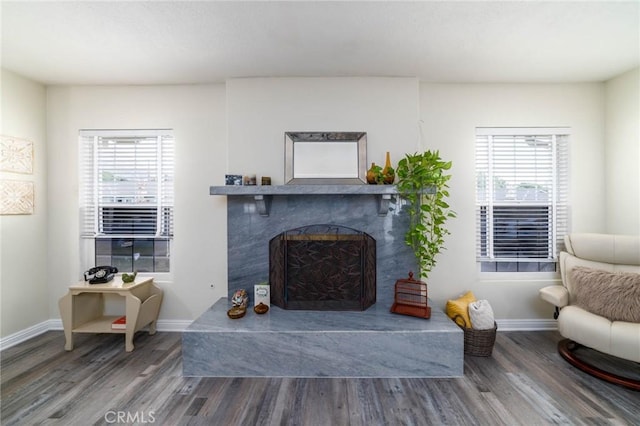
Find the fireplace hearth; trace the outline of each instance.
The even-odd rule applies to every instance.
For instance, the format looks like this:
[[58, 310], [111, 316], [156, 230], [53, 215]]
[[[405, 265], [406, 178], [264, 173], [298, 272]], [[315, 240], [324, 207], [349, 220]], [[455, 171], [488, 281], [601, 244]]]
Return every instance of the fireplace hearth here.
[[[242, 194], [237, 192], [237, 187], [221, 187], [227, 195], [228, 259], [228, 299], [220, 299], [187, 328], [183, 334], [182, 355], [183, 375], [197, 377], [393, 377], [418, 377], [422, 378], [463, 377], [463, 332], [441, 310], [435, 309], [429, 321], [391, 313], [389, 309], [394, 299], [394, 283], [409, 270], [416, 270], [415, 257], [403, 239], [410, 219], [397, 196], [393, 194], [385, 206], [377, 195], [364, 193], [374, 188], [368, 185], [293, 185], [284, 187], [242, 187]], [[275, 235], [311, 224], [338, 224], [360, 230], [375, 239], [376, 263], [376, 303], [363, 311], [343, 311], [285, 310], [274, 304], [266, 315], [247, 315], [239, 320], [228, 319], [229, 299], [237, 289], [251, 289], [254, 284], [266, 281], [269, 273], [269, 242]], [[261, 191], [274, 191], [272, 196], [262, 198]], [[268, 217], [260, 214], [260, 203], [269, 213]], [[379, 215], [382, 208], [389, 210], [387, 214]]]
[[270, 240], [269, 245], [269, 280], [271, 287], [271, 303], [284, 309], [332, 311], [365, 310], [376, 302], [376, 240], [364, 232], [343, 226], [331, 225], [312, 225], [285, 231]]

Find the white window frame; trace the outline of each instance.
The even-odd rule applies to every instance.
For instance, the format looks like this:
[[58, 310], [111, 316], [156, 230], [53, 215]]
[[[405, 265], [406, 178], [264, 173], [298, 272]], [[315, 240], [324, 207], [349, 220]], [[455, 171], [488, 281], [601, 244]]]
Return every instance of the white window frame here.
[[[510, 273], [515, 273], [522, 278], [528, 274], [539, 277], [543, 274], [557, 276], [557, 265], [556, 272], [523, 272], [519, 271], [499, 272], [482, 272], [482, 262], [512, 262], [516, 263], [555, 262], [562, 247], [563, 237], [570, 229], [569, 188], [569, 140], [571, 132], [569, 127], [523, 127], [519, 128], [505, 127], [477, 127], [476, 132], [476, 258], [479, 272], [484, 275], [495, 274], [496, 277], [503, 277]], [[530, 138], [534, 140], [543, 138], [551, 143], [550, 157], [546, 159], [549, 170], [540, 167], [542, 177], [548, 185], [548, 200], [523, 201], [513, 196], [501, 199], [495, 184], [505, 181], [499, 173], [505, 170], [496, 171], [504, 157], [500, 157], [500, 149], [493, 146], [494, 140], [503, 141], [512, 137], [515, 139]], [[494, 207], [504, 206], [507, 213], [509, 207], [524, 208], [547, 207], [549, 211], [548, 218], [549, 257], [543, 260], [538, 257], [526, 258], [511, 258], [496, 256], [496, 252], [492, 246], [494, 242]], [[537, 154], [532, 157], [523, 156], [514, 161], [527, 161], [531, 158], [538, 159]], [[517, 183], [514, 177], [509, 183], [513, 186]], [[538, 174], [538, 170], [535, 166], [534, 173]], [[487, 244], [483, 248], [483, 241]]]
[[[169, 254], [173, 232], [174, 200], [174, 140], [173, 131], [169, 129], [137, 130], [79, 130], [80, 156], [80, 213], [81, 263], [84, 270], [95, 265], [95, 241], [100, 238], [118, 238], [166, 240], [169, 242]], [[100, 140], [145, 139], [151, 148], [147, 148], [144, 160], [153, 160], [152, 175], [148, 181], [151, 190], [141, 197], [142, 192], [133, 190], [125, 197], [115, 197], [110, 203], [106, 202], [106, 184], [98, 179], [99, 169], [98, 146]], [[115, 232], [118, 223], [109, 221], [99, 213], [109, 208], [112, 213], [119, 208], [129, 208], [138, 213], [143, 218], [153, 218], [153, 214], [147, 216], [150, 209], [155, 210], [155, 221], [143, 220], [143, 226], [131, 231]], [[116, 194], [120, 194], [121, 186], [115, 186]], [[122, 159], [140, 161], [137, 157]], [[149, 272], [155, 274], [165, 274], [171, 272]], [[154, 153], [149, 149], [156, 149]]]

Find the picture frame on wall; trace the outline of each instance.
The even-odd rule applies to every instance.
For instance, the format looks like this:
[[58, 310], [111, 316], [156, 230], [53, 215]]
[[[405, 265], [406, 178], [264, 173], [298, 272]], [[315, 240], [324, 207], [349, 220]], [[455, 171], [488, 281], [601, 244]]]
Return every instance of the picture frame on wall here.
[[33, 174], [33, 142], [27, 140], [4, 135], [0, 135], [0, 172], [4, 172], [24, 174]]
[[31, 181], [0, 179], [0, 215], [29, 215], [34, 213], [34, 183]]

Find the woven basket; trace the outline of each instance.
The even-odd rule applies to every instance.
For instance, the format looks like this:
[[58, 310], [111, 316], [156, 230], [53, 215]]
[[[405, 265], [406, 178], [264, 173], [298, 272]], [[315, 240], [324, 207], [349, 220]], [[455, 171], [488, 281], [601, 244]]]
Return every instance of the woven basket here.
[[477, 356], [482, 356], [486, 357], [491, 356], [497, 333], [497, 325], [494, 321], [494, 328], [486, 330], [478, 330], [470, 328], [461, 327], [464, 333], [464, 352], [466, 355]]

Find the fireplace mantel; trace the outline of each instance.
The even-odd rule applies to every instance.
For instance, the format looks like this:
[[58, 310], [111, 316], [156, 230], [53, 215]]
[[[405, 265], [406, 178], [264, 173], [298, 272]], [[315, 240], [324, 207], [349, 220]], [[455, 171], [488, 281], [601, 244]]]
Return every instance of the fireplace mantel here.
[[258, 213], [262, 216], [269, 216], [271, 196], [318, 195], [375, 195], [379, 197], [378, 210], [378, 216], [386, 216], [389, 209], [389, 202], [392, 196], [399, 194], [396, 185], [353, 185], [335, 184], [331, 185], [317, 184], [311, 185], [263, 185], [237, 186], [231, 185], [210, 187], [210, 195], [241, 196], [250, 196], [254, 198]]

